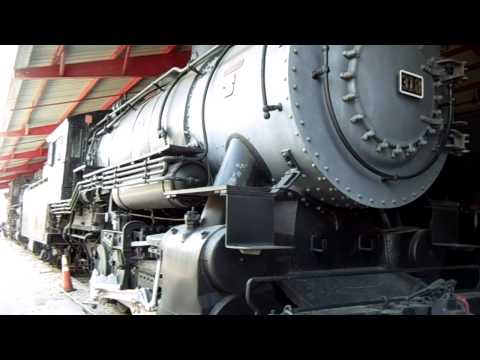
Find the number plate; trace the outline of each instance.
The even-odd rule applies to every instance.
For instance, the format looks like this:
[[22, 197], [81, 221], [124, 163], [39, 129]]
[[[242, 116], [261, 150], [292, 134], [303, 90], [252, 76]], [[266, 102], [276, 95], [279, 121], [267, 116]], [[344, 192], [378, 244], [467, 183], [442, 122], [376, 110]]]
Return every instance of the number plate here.
[[404, 70], [400, 70], [399, 77], [399, 90], [402, 94], [416, 98], [423, 99], [424, 95], [424, 78], [421, 76]]

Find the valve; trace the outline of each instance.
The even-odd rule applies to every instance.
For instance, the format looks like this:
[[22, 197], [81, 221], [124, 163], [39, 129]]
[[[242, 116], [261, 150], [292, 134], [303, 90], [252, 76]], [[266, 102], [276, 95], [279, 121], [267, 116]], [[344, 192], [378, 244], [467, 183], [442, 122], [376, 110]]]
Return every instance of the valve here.
[[199, 225], [200, 221], [200, 213], [197, 212], [193, 206], [192, 209], [185, 214], [184, 218], [186, 227], [190, 230], [195, 228]]

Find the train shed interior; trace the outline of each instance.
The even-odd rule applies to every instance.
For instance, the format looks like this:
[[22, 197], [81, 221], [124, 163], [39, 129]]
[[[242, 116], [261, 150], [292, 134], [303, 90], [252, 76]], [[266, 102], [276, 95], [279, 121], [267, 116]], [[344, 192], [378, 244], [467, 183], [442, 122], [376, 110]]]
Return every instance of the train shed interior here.
[[[16, 195], [12, 184], [17, 181], [29, 184], [41, 179], [43, 166], [49, 161], [49, 151], [47, 139], [66, 119], [79, 118], [87, 124], [92, 123], [92, 114], [117, 108], [142, 91], [156, 79], [174, 67], [183, 68], [188, 65], [194, 50], [191, 45], [19, 45], [15, 61], [14, 77], [10, 84], [7, 107], [8, 115], [0, 125], [0, 191], [4, 191], [8, 206], [13, 205]], [[475, 171], [480, 161], [480, 45], [441, 45], [442, 57], [466, 63], [466, 77], [453, 87], [455, 124], [464, 133], [468, 134], [468, 152], [462, 156], [449, 156], [445, 167], [438, 179], [425, 194], [406, 206], [404, 222], [406, 226], [420, 223], [428, 228], [431, 223], [438, 224], [436, 231], [445, 233], [445, 242], [448, 246], [461, 248], [480, 249], [477, 239], [480, 234], [480, 193], [477, 189], [480, 181], [480, 173]], [[77, 292], [77, 300], [73, 299], [81, 308], [76, 308], [59, 296], [59, 290], [50, 288], [47, 293], [41, 293], [38, 287], [36, 295], [45, 314], [54, 311], [57, 303], [61, 313], [81, 314], [87, 312], [84, 301], [87, 297], [86, 282], [76, 280], [75, 287], [83, 290]], [[480, 271], [474, 278], [471, 271], [465, 271], [465, 277], [459, 277], [460, 288], [473, 287], [480, 283]], [[467, 252], [449, 260], [453, 265], [474, 261], [473, 252]], [[60, 276], [60, 271], [37, 267], [38, 271], [48, 274], [44, 279], [38, 278], [38, 283], [47, 283], [56, 276]], [[433, 206], [429, 199], [434, 199], [434, 211], [424, 218], [419, 218], [415, 209]], [[19, 312], [11, 298], [5, 305], [0, 300], [0, 313], [6, 308], [12, 313]], [[0, 253], [11, 254], [18, 250], [11, 246], [0, 243]], [[107, 307], [96, 310], [108, 314], [125, 313], [123, 308], [112, 310]], [[447, 238], [451, 234], [447, 231], [455, 231], [454, 238], [463, 240], [452, 244]], [[23, 304], [34, 312], [39, 309], [34, 302]], [[29, 266], [28, 255], [22, 254], [22, 262]], [[449, 230], [441, 227], [442, 222], [449, 222]], [[21, 276], [24, 282], [30, 275], [25, 271]], [[49, 302], [47, 297], [53, 297], [54, 303]], [[154, 210], [151, 219], [154, 224]], [[448, 270], [441, 275], [449, 275]]]

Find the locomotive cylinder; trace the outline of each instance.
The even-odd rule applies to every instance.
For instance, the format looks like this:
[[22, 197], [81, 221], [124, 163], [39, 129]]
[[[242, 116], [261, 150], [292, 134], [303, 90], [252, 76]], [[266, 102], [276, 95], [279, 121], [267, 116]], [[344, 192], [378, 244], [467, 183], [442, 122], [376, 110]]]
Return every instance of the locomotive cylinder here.
[[[446, 159], [446, 154], [435, 155], [441, 128], [424, 119], [445, 118], [434, 99], [439, 90], [430, 74], [424, 71], [425, 65], [440, 54], [437, 46], [392, 46], [360, 45], [306, 46], [271, 45], [267, 46], [234, 46], [215, 56], [177, 81], [171, 91], [163, 91], [142, 104], [137, 110], [128, 112], [112, 132], [104, 135], [99, 144], [96, 161], [98, 166], [109, 166], [155, 151], [168, 144], [208, 148], [207, 159], [212, 170], [220, 169], [231, 136], [241, 136], [253, 149], [257, 161], [267, 165], [272, 185], [279, 181], [290, 168], [295, 167], [302, 173], [295, 186], [307, 197], [339, 207], [367, 206], [377, 208], [395, 208], [414, 201], [428, 189], [437, 177]], [[149, 199], [147, 188], [117, 192], [117, 201], [131, 208], [168, 205], [160, 196], [154, 200]], [[400, 90], [405, 72], [413, 74], [421, 93], [413, 96]], [[158, 195], [159, 185], [150, 189]], [[391, 175], [385, 179], [379, 173]], [[286, 149], [291, 156], [285, 157]]]
[[164, 209], [171, 208], [187, 208], [195, 204], [199, 200], [173, 199], [168, 199], [165, 195], [165, 191], [179, 190], [194, 186], [204, 186], [207, 182], [207, 175], [205, 170], [202, 165], [196, 162], [186, 162], [172, 165], [165, 176], [165, 180], [149, 184], [144, 184], [133, 186], [117, 187], [112, 190], [112, 198], [116, 205], [125, 210], [138, 210], [162, 208]]

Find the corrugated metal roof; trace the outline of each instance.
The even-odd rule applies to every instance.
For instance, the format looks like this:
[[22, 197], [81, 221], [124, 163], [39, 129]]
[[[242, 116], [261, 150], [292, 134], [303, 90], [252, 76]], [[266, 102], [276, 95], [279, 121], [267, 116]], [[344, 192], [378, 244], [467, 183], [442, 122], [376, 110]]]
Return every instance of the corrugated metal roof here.
[[[22, 81], [21, 89], [14, 102], [14, 107], [9, 109], [17, 108], [22, 109], [31, 106], [36, 93], [39, 91], [42, 84], [42, 80], [31, 80], [27, 81]], [[11, 112], [11, 117], [6, 128], [9, 130], [14, 130], [18, 129], [22, 127], [24, 123], [28, 118], [30, 112], [29, 108], [24, 110], [19, 110]]]
[[86, 62], [91, 61], [106, 60], [111, 59], [112, 55], [119, 46], [120, 45], [73, 45], [68, 47], [65, 57], [65, 61], [70, 64]]
[[15, 66], [19, 68], [24, 68], [29, 66], [31, 57], [32, 55], [33, 47], [35, 46], [31, 45], [21, 45], [23, 46], [19, 46], [15, 62]]
[[160, 54], [165, 52], [168, 46], [169, 45], [139, 45], [134, 47], [131, 51], [131, 56], [143, 56], [147, 55]]
[[31, 59], [27, 67], [45, 66], [50, 65], [58, 47], [58, 45], [41, 45], [39, 46], [35, 45], [32, 52]]
[[59, 80], [49, 81], [42, 96], [41, 100], [38, 105], [48, 105], [38, 107], [32, 113], [30, 120], [31, 127], [35, 127], [44, 125], [53, 124], [62, 120], [61, 117], [67, 110], [71, 104], [71, 101], [78, 99], [84, 87], [89, 83], [90, 79], [57, 79]]
[[[105, 105], [121, 95], [123, 88], [133, 79], [128, 77], [101, 78], [92, 88], [94, 78], [21, 79], [12, 80], [7, 104], [10, 116], [2, 121], [0, 128], [1, 132], [20, 130], [27, 124], [29, 128], [56, 124], [62, 121], [66, 113], [70, 116], [101, 110]], [[113, 59], [114, 55], [125, 56], [118, 50], [125, 49], [126, 45], [21, 45], [18, 50], [14, 69], [19, 69], [50, 66], [58, 63], [59, 54], [64, 48], [64, 61], [65, 65]], [[45, 146], [44, 142], [46, 135], [39, 136], [7, 137], [0, 137], [0, 156], [4, 156], [37, 149]], [[172, 45], [130, 45], [130, 57], [164, 54]], [[0, 160], [0, 177], [5, 176], [7, 168], [42, 160], [42, 158], [27, 159]], [[131, 93], [136, 93], [149, 84], [153, 79], [144, 79], [131, 89]], [[175, 51], [184, 51], [189, 49], [189, 45], [178, 45]], [[78, 102], [82, 96], [83, 100]]]

